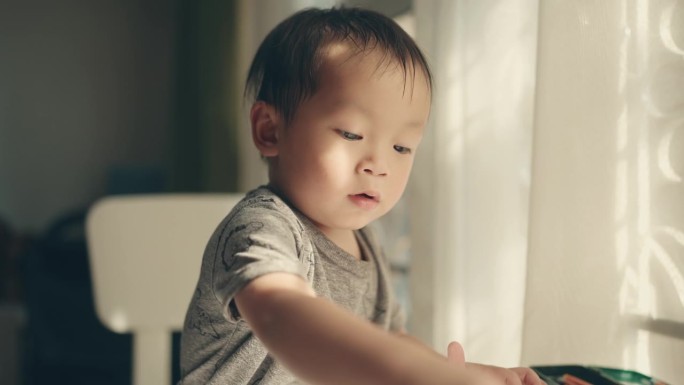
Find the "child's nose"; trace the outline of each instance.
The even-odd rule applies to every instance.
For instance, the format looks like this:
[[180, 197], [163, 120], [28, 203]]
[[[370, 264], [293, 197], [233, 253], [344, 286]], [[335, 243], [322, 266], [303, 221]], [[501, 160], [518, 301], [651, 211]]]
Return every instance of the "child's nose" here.
[[357, 168], [357, 172], [373, 176], [386, 176], [388, 173], [387, 165], [376, 157], [370, 157], [360, 162]]

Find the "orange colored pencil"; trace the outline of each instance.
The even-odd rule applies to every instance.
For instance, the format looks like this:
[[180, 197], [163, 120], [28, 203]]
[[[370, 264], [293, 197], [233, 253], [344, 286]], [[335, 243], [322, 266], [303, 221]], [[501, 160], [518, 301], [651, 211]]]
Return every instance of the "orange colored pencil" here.
[[562, 376], [562, 380], [564, 384], [565, 385], [592, 385], [592, 384], [577, 377], [569, 374], [565, 374]]

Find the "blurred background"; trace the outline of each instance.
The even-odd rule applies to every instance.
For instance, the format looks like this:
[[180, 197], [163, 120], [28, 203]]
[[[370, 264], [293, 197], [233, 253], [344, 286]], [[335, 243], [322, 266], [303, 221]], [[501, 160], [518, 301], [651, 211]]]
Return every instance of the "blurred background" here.
[[443, 353], [450, 339], [463, 342], [468, 360], [506, 366], [573, 363], [634, 369], [679, 385], [684, 377], [684, 153], [684, 0], [609, 0], [598, 2], [575, 0], [362, 0], [354, 1], [278, 0], [63, 0], [1, 0], [0, 5], [0, 381], [4, 384], [130, 384], [131, 337], [108, 332], [95, 317], [83, 225], [90, 204], [105, 195], [166, 192], [243, 192], [265, 182], [265, 169], [251, 143], [242, 96], [244, 76], [257, 45], [273, 26], [296, 10], [310, 6], [361, 5], [395, 17], [426, 52], [436, 79], [430, 124], [403, 200], [380, 224], [395, 273], [395, 285], [408, 313], [410, 332]]

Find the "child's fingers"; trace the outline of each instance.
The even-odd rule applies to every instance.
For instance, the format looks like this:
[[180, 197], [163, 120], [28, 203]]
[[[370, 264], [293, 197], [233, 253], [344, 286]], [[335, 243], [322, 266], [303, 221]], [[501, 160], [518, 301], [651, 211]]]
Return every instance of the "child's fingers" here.
[[542, 385], [546, 383], [542, 380], [540, 378], [535, 371], [530, 368], [524, 367], [517, 367], [515, 368], [511, 368], [510, 370], [516, 373], [520, 379], [522, 384], [527, 385]]
[[448, 361], [454, 364], [461, 366], [465, 366], [465, 354], [463, 348], [460, 343], [456, 342], [457, 341], [453, 341], [448, 345], [447, 352], [447, 357]]

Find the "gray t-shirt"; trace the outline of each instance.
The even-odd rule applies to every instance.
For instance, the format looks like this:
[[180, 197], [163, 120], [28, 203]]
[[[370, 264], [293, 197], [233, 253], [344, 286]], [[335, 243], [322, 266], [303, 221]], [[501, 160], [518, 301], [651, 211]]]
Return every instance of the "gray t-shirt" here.
[[297, 380], [281, 365], [273, 359], [239, 314], [233, 300], [236, 293], [252, 280], [267, 273], [286, 272], [299, 275], [311, 284], [317, 296], [329, 299], [352, 312], [388, 330], [400, 330], [403, 326], [403, 320], [394, 299], [389, 280], [389, 267], [372, 233], [366, 228], [355, 232], [364, 257], [358, 260], [334, 244], [306, 217], [286, 204], [283, 200], [265, 186], [252, 191], [228, 214], [211, 237], [205, 251], [196, 290], [187, 312], [181, 342], [181, 385], [206, 384], [262, 384], [266, 385], [297, 384]]

